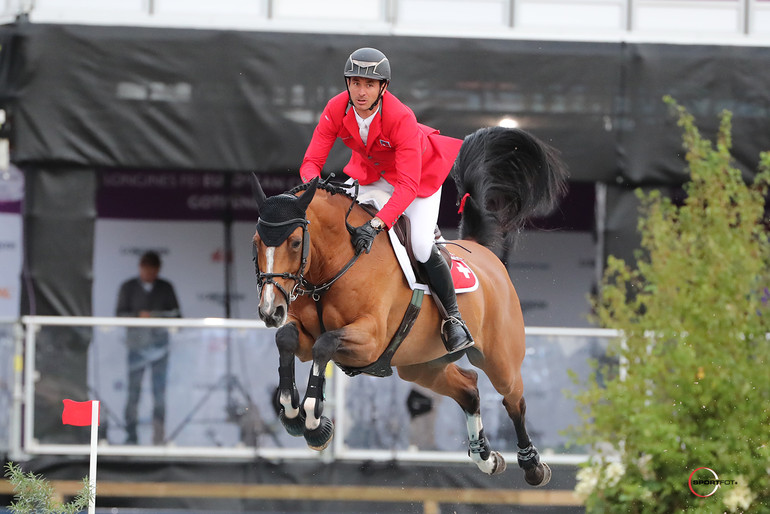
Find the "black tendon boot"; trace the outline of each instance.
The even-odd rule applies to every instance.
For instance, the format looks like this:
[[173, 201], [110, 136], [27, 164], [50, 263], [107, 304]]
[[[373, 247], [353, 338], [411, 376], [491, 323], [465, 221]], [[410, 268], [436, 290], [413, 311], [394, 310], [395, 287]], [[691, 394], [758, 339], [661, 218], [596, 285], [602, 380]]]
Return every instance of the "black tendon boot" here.
[[465, 324], [462, 319], [457, 305], [456, 296], [450, 270], [438, 248], [434, 245], [429, 259], [422, 266], [432, 291], [438, 298], [446, 311], [447, 315], [441, 326], [442, 336], [447, 352], [452, 353], [460, 351], [473, 346], [474, 342]]

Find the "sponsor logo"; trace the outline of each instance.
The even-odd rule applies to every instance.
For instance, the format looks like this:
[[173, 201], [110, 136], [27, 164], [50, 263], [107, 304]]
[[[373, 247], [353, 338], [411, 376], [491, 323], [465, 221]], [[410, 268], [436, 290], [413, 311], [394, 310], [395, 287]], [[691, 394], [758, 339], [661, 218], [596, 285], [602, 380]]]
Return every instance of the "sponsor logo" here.
[[9, 300], [13, 297], [12, 296], [10, 288], [6, 287], [0, 287], [0, 299]]
[[195, 194], [189, 196], [186, 203], [188, 208], [193, 211], [198, 211], [221, 210], [228, 208], [239, 211], [245, 210], [256, 211], [257, 207], [256, 202], [253, 197], [246, 195], [203, 194]]
[[170, 248], [150, 247], [120, 247], [120, 255], [126, 255], [140, 257], [148, 251], [154, 251], [160, 255], [160, 256], [164, 256], [170, 254]]
[[544, 300], [521, 300], [521, 307], [523, 312], [527, 312], [533, 310], [547, 310], [549, 306], [548, 302]]
[[[198, 300], [201, 301], [208, 302], [223, 306], [225, 305], [225, 294], [217, 292], [202, 292], [197, 295]], [[242, 301], [246, 299], [246, 295], [239, 293], [232, 293], [228, 296], [230, 296], [231, 303], [238, 302]]]
[[211, 261], [215, 263], [225, 262], [225, 260], [228, 262], [232, 262], [233, 260], [232, 252], [226, 252], [222, 249], [218, 247], [211, 255]]
[[116, 89], [116, 97], [125, 100], [153, 101], [162, 102], [187, 102], [191, 101], [193, 88], [191, 84], [186, 82], [170, 83], [165, 83], [156, 81], [138, 82], [118, 82]]

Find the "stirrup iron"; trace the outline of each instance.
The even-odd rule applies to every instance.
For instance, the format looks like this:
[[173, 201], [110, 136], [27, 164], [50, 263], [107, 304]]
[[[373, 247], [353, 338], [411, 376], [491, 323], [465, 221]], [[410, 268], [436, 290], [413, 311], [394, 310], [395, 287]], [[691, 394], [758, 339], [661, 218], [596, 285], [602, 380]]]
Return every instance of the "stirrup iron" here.
[[[462, 319], [451, 315], [442, 321], [440, 328], [440, 334], [445, 347], [449, 353], [455, 353], [466, 349], [472, 347], [475, 343], [466, 325], [462, 320]], [[447, 323], [459, 326], [464, 332], [466, 336], [466, 342], [456, 348], [450, 350], [448, 337], [446, 334], [445, 327]]]

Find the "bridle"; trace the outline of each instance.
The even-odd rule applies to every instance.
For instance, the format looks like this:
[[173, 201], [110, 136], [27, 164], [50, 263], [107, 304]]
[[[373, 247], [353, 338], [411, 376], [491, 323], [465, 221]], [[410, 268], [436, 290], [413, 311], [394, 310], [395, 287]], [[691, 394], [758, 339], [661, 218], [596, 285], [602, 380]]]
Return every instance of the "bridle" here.
[[[287, 307], [299, 296], [310, 296], [316, 303], [319, 310], [321, 296], [352, 267], [361, 254], [362, 250], [356, 251], [353, 257], [329, 280], [319, 285], [314, 284], [305, 278], [305, 274], [310, 246], [310, 237], [308, 229], [309, 222], [306, 218], [296, 218], [278, 222], [267, 222], [260, 217], [256, 223], [269, 227], [278, 227], [292, 225], [299, 225], [303, 228], [301, 258], [299, 268], [296, 273], [285, 272], [281, 273], [265, 273], [259, 269], [256, 244], [253, 248], [253, 257], [256, 271], [258, 292], [267, 284], [274, 285], [283, 295], [286, 301]], [[351, 204], [346, 213], [345, 221], [348, 231], [352, 233], [353, 227], [348, 223], [348, 218], [354, 207], [358, 194], [358, 180], [352, 183], [355, 193], [351, 198]], [[341, 193], [344, 188], [352, 186], [340, 185], [331, 185], [327, 182], [333, 175], [324, 182], [318, 183], [321, 188], [332, 194]], [[290, 293], [275, 280], [276, 278], [294, 280], [294, 286]]]
[[[257, 225], [263, 225], [267, 227], [278, 227], [292, 225], [300, 225], [303, 230], [301, 259], [299, 269], [297, 273], [282, 272], [284, 273], [261, 272], [258, 263], [258, 253], [256, 245], [253, 245], [253, 259], [256, 271], [258, 291], [261, 291], [265, 285], [270, 284], [274, 286], [283, 294], [288, 306], [299, 294], [297, 291], [300, 284], [305, 281], [304, 276], [309, 250], [309, 233], [307, 229], [309, 222], [306, 218], [296, 218], [280, 222], [269, 222], [264, 220], [260, 217], [257, 222]], [[285, 288], [275, 280], [277, 278], [293, 280], [295, 283], [291, 293], [287, 292]]]

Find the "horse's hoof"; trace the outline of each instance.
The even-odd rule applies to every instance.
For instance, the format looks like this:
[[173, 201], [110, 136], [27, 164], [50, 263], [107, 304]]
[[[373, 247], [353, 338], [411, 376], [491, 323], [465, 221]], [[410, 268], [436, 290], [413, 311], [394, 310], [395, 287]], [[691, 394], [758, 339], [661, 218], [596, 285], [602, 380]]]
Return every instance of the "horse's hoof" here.
[[496, 451], [493, 451], [490, 456], [490, 458], [494, 458], [495, 465], [490, 474], [491, 475], [495, 475], [503, 473], [506, 470], [507, 466], [506, 462], [502, 454]]
[[306, 415], [304, 409], [299, 409], [299, 414], [293, 418], [286, 418], [285, 409], [281, 408], [279, 415], [280, 420], [286, 430], [291, 436], [298, 437], [303, 435], [305, 430], [305, 423]]
[[550, 467], [542, 461], [538, 466], [525, 471], [525, 479], [528, 484], [535, 487], [540, 487], [544, 486], [550, 482], [552, 474]]
[[319, 426], [312, 430], [304, 430], [304, 436], [309, 448], [319, 451], [324, 450], [332, 440], [334, 431], [334, 426], [330, 419], [322, 415]]

